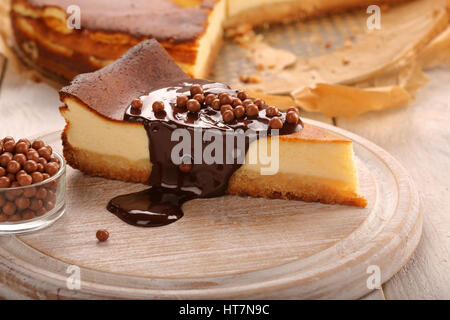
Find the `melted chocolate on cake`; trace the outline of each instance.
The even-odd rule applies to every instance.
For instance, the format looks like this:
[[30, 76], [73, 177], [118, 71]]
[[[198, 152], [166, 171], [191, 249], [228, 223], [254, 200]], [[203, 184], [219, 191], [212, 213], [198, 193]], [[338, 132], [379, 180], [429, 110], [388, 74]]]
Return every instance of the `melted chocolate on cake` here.
[[[183, 216], [181, 206], [187, 201], [197, 198], [208, 198], [224, 195], [230, 178], [243, 162], [236, 159], [240, 156], [244, 158], [251, 141], [248, 136], [243, 139], [243, 133], [253, 132], [255, 138], [274, 134], [285, 135], [293, 133], [302, 129], [301, 119], [296, 124], [286, 120], [286, 113], [276, 110], [277, 114], [273, 116], [273, 108], [266, 110], [267, 106], [261, 106], [254, 116], [245, 114], [232, 120], [206, 102], [200, 103], [201, 109], [197, 112], [190, 112], [186, 106], [180, 107], [177, 103], [177, 97], [184, 96], [185, 100], [194, 98], [190, 91], [193, 86], [200, 85], [204, 92], [203, 97], [212, 94], [228, 93], [233, 98], [238, 97], [238, 92], [223, 84], [202, 80], [188, 79], [166, 84], [135, 101], [127, 109], [124, 116], [125, 121], [143, 123], [148, 135], [150, 144], [149, 150], [152, 168], [149, 184], [151, 188], [141, 192], [116, 197], [109, 202], [107, 209], [128, 223], [139, 226], [150, 227], [166, 225], [178, 220]], [[185, 154], [178, 154], [182, 164], [172, 163], [172, 149], [182, 140], [171, 141], [176, 129], [185, 129], [190, 140], [190, 151]], [[202, 158], [203, 152], [211, 147], [217, 137], [222, 138], [223, 160], [207, 164]], [[274, 131], [271, 127], [277, 126], [269, 121], [275, 118], [281, 119], [282, 127]], [[232, 149], [227, 151], [227, 139], [233, 139]], [[214, 133], [213, 138], [206, 141], [201, 137]]]

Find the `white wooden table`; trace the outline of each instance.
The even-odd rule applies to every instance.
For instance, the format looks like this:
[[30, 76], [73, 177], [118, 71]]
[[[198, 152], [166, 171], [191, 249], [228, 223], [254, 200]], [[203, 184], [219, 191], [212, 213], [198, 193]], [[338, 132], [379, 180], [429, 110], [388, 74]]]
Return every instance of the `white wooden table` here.
[[[351, 120], [342, 118], [332, 119], [316, 114], [304, 113], [302, 116], [334, 124], [367, 138], [384, 148], [400, 161], [409, 171], [415, 181], [421, 197], [424, 220], [422, 240], [409, 263], [379, 290], [369, 295], [364, 299], [450, 299], [450, 145], [450, 68], [442, 68], [428, 72], [431, 79], [430, 84], [419, 92], [415, 103], [411, 106], [363, 115]], [[0, 56], [0, 137], [7, 136], [23, 137], [62, 129], [65, 123], [57, 110], [60, 103], [56, 89], [44, 83], [36, 83], [19, 76], [10, 64]]]

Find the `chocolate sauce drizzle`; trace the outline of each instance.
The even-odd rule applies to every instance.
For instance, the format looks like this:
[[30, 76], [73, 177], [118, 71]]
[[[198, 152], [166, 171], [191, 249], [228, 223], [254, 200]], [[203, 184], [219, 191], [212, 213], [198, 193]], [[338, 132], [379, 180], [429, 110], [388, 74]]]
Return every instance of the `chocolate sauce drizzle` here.
[[[138, 112], [130, 106], [126, 111], [124, 117], [125, 121], [142, 123], [146, 129], [150, 145], [149, 149], [152, 169], [148, 184], [152, 187], [140, 192], [116, 197], [109, 202], [107, 209], [129, 224], [146, 227], [155, 227], [170, 224], [180, 219], [183, 215], [181, 207], [187, 201], [197, 198], [208, 198], [224, 195], [226, 191], [230, 177], [241, 165], [237, 159], [238, 155], [245, 156], [251, 141], [247, 137], [243, 147], [237, 141], [237, 135], [231, 136], [234, 141], [234, 149], [231, 153], [223, 142], [223, 163], [215, 163], [208, 164], [197, 157], [196, 151], [201, 150], [201, 154], [215, 140], [209, 141], [201, 140], [201, 149], [196, 144], [196, 134], [204, 135], [208, 130], [215, 130], [215, 134], [221, 135], [224, 143], [230, 134], [240, 129], [244, 132], [251, 129], [258, 137], [263, 134], [269, 136], [275, 133], [269, 126], [270, 117], [266, 117], [264, 107], [260, 110], [258, 115], [253, 117], [246, 116], [229, 123], [224, 123], [220, 110], [214, 110], [211, 106], [203, 105], [199, 112], [193, 113], [177, 107], [176, 102], [177, 96], [182, 95], [190, 96], [190, 87], [195, 84], [202, 85], [205, 96], [210, 93], [217, 94], [224, 92], [229, 93], [232, 97], [236, 97], [238, 92], [223, 84], [204, 80], [191, 79], [174, 83], [168, 83], [153, 91], [148, 95], [139, 98], [143, 101], [143, 108]], [[171, 154], [174, 147], [181, 142], [170, 140], [175, 129], [186, 129], [190, 134], [191, 144], [191, 154], [179, 157], [188, 157], [192, 164], [192, 169], [188, 172], [179, 171], [179, 165], [172, 162]], [[275, 134], [284, 135], [293, 133], [302, 129], [302, 123], [292, 124], [285, 121], [286, 113], [280, 112], [279, 117], [283, 120], [284, 126]], [[156, 101], [162, 101], [164, 105], [164, 111], [154, 113], [151, 106]], [[227, 161], [225, 157], [231, 157], [232, 161]]]

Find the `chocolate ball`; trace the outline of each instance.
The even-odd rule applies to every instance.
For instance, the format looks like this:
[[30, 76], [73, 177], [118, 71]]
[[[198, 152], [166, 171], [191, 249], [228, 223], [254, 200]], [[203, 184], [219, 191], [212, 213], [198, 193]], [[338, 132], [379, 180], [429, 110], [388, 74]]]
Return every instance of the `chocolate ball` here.
[[59, 170], [59, 166], [58, 164], [53, 162], [50, 162], [45, 165], [44, 164], [45, 172], [51, 176], [54, 176]]
[[241, 105], [239, 105], [234, 108], [234, 114], [236, 118], [242, 118], [245, 114], [245, 108]]
[[17, 161], [13, 160], [12, 160], [8, 162], [7, 167], [7, 172], [14, 174], [15, 174], [20, 171], [21, 167], [21, 166]]
[[17, 180], [20, 186], [27, 186], [31, 184], [32, 182], [32, 178], [31, 176], [27, 174], [23, 174], [18, 177]]
[[195, 84], [190, 87], [190, 93], [192, 97], [196, 95], [197, 94], [203, 94], [203, 89], [201, 85], [199, 84]]
[[179, 95], [181, 96], [177, 96], [177, 98], [176, 103], [177, 107], [182, 108], [184, 108], [186, 105], [189, 99], [186, 95]]
[[28, 209], [28, 210], [23, 211], [22, 214], [22, 219], [25, 220], [30, 220], [34, 218], [35, 217], [35, 213], [31, 210]]
[[247, 98], [248, 100], [248, 94], [244, 91], [240, 91], [237, 93], [237, 97], [242, 101], [246, 100]]
[[31, 174], [32, 180], [32, 182], [33, 184], [41, 182], [44, 180], [43, 177], [42, 173], [36, 171]]
[[60, 162], [59, 158], [55, 157], [57, 156], [52, 155], [50, 158], [50, 162], [54, 162], [60, 164]]
[[6, 202], [6, 200], [4, 196], [2, 195], [4, 194], [0, 194], [0, 209]]
[[17, 161], [22, 167], [24, 166], [27, 160], [26, 156], [24, 155], [26, 154], [18, 153], [13, 156], [13, 160]]
[[252, 99], [245, 99], [243, 102], [243, 106], [246, 107], [251, 104], [254, 104]]
[[23, 174], [27, 174], [27, 172], [26, 171], [22, 169], [21, 171], [20, 169], [20, 171], [16, 173], [15, 178], [16, 176], [16, 181], [17, 179], [17, 177]]
[[232, 106], [234, 107], [238, 107], [236, 106], [242, 105], [242, 103], [241, 99], [235, 97], [235, 98], [232, 99]]
[[46, 201], [44, 204], [45, 209], [48, 211], [52, 210], [55, 206], [55, 205], [56, 204], [51, 201]]
[[2, 177], [6, 175], [6, 169], [2, 167], [0, 167], [0, 177]]
[[187, 105], [187, 108], [189, 111], [194, 113], [200, 111], [201, 107], [201, 106], [198, 100], [194, 99], [189, 99], [186, 105]]
[[229, 92], [222, 92], [218, 94], [218, 98], [219, 100], [225, 95], [229, 95]]
[[12, 140], [11, 140], [4, 142], [4, 143], [3, 147], [6, 152], [14, 153], [13, 152], [15, 151], [16, 143]]
[[245, 108], [247, 116], [254, 116], [258, 115], [259, 111], [258, 107], [254, 104], [250, 104], [245, 107]]
[[23, 195], [28, 198], [31, 198], [35, 196], [37, 192], [37, 188], [33, 187], [29, 187], [31, 188], [27, 188], [23, 190]]
[[44, 165], [40, 163], [38, 163], [37, 166], [37, 171], [41, 173], [44, 173], [45, 169], [44, 170]]
[[152, 105], [152, 109], [154, 113], [156, 113], [164, 111], [164, 103], [161, 101], [155, 101]]
[[31, 147], [36, 150], [38, 150], [46, 145], [44, 143], [42, 140], [36, 140], [32, 143]]
[[28, 151], [29, 147], [26, 143], [26, 142], [21, 141], [23, 142], [18, 142], [15, 149], [16, 153], [20, 153], [24, 154]]
[[12, 160], [13, 158], [13, 157], [12, 153], [8, 152], [4, 152], [1, 156], [0, 154], [0, 165], [5, 168], [7, 167], [8, 162]]
[[214, 110], [220, 110], [221, 105], [220, 100], [216, 98], [217, 99], [214, 99], [211, 105]]
[[281, 129], [283, 127], [283, 123], [281, 119], [279, 117], [275, 117], [269, 120], [269, 126], [273, 129]]
[[11, 216], [15, 214], [17, 209], [16, 205], [12, 202], [6, 202], [2, 208], [2, 213], [8, 216]]
[[135, 109], [136, 110], [141, 110], [143, 106], [143, 101], [140, 99], [133, 99], [131, 103], [131, 107]]
[[48, 193], [47, 189], [44, 187], [40, 187], [40, 189], [39, 187], [35, 196], [37, 199], [41, 199], [41, 200], [46, 198]]
[[2, 177], [0, 177], [0, 188], [9, 188], [11, 183], [10, 179], [8, 177], [4, 176]]
[[[26, 154], [27, 160], [33, 160], [37, 162], [38, 162], [40, 157], [38, 152], [36, 150], [32, 149], [30, 149]], [[43, 146], [41, 149], [44, 148]]]
[[271, 117], [277, 116], [279, 113], [279, 111], [277, 107], [273, 106], [270, 106], [265, 109], [266, 116]]
[[0, 212], [0, 222], [6, 222], [8, 219], [9, 218], [5, 215], [1, 213], [1, 210]]
[[222, 115], [227, 111], [233, 111], [233, 109], [231, 105], [227, 104], [223, 105], [222, 105], [220, 109], [220, 110], [222, 114]]
[[298, 108], [294, 107], [289, 107], [287, 110], [287, 112], [293, 111], [297, 113], [299, 116], [300, 113]]
[[22, 143], [22, 142], [26, 144], [29, 149], [31, 146], [31, 142], [27, 139], [21, 139], [16, 142], [18, 143]]
[[24, 170], [28, 173], [32, 173], [36, 171], [37, 171], [37, 163], [33, 160], [27, 160], [24, 165]]
[[224, 122], [228, 123], [232, 122], [235, 118], [235, 116], [233, 110], [226, 110], [222, 115]]
[[43, 207], [35, 211], [35, 215], [37, 216], [41, 216], [45, 214], [46, 212], [47, 214], [47, 210]]
[[56, 192], [55, 192], [51, 190], [47, 190], [48, 193], [47, 194], [46, 201], [50, 201], [54, 203], [56, 203], [57, 197]]
[[21, 196], [23, 194], [23, 190], [18, 187], [20, 187], [20, 184], [16, 181], [15, 181], [11, 183], [10, 188], [17, 188], [19, 189], [13, 190], [8, 190], [8, 193], [10, 193], [14, 199], [17, 197]]
[[24, 197], [20, 197], [15, 199], [15, 204], [18, 209], [21, 210], [27, 209], [30, 206], [31, 202], [28, 198]]
[[37, 211], [43, 207], [43, 201], [39, 199], [32, 199], [29, 208], [30, 209], [34, 211]]
[[[17, 196], [17, 193], [13, 191], [18, 191], [16, 190], [9, 190], [4, 194], [6, 199], [9, 201], [13, 202]], [[10, 188], [16, 188], [11, 185], [13, 184], [11, 184]]]
[[260, 109], [261, 109], [265, 106], [265, 102], [261, 99], [260, 98], [256, 98], [254, 101], [254, 104]]
[[230, 94], [226, 93], [226, 94], [221, 95], [219, 99], [222, 106], [223, 105], [231, 105], [233, 101], [233, 99]]
[[197, 100], [200, 104], [203, 104], [205, 100], [205, 98], [203, 94], [197, 94], [193, 96], [193, 99]]
[[103, 242], [107, 241], [109, 237], [109, 233], [108, 231], [104, 229], [101, 229], [96, 232], [96, 239], [97, 237], [98, 241]]
[[[213, 101], [218, 97], [214, 94], [208, 94], [205, 99], [205, 103], [208, 105], [212, 105]], [[220, 100], [219, 101], [220, 103]]]
[[299, 120], [299, 116], [297, 112], [293, 111], [289, 111], [286, 115], [286, 121], [291, 124], [297, 124]]
[[[39, 149], [38, 152], [39, 156], [44, 158], [48, 161], [49, 161], [52, 154], [52, 149], [51, 151], [50, 147], [46, 146]], [[37, 162], [39, 161], [34, 159], [30, 159], [28, 160], [33, 160]]]

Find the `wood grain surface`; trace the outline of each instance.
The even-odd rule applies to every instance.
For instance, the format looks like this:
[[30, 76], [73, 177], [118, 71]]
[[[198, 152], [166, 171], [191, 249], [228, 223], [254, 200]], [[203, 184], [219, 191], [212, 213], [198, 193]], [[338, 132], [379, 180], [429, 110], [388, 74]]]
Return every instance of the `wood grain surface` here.
[[[373, 141], [393, 154], [408, 170], [415, 181], [420, 193], [424, 216], [423, 236], [418, 248], [411, 261], [381, 289], [365, 297], [367, 299], [405, 299], [409, 298], [450, 299], [449, 255], [450, 237], [450, 217], [448, 209], [450, 207], [449, 172], [450, 133], [448, 127], [450, 110], [448, 83], [450, 83], [450, 71], [446, 69], [438, 69], [429, 72], [431, 83], [420, 92], [416, 102], [412, 105], [404, 108], [369, 114], [350, 120], [340, 118], [335, 120], [337, 125], [352, 131]], [[56, 91], [45, 83], [37, 84], [19, 77], [0, 57], [0, 66], [2, 71], [0, 94], [0, 135], [12, 134], [16, 136], [29, 136], [45, 131], [59, 130], [63, 125], [63, 121], [53, 106], [59, 103]], [[302, 114], [331, 124], [333, 119], [327, 119], [319, 115]], [[1, 285], [0, 292], [5, 297], [17, 297]]]
[[[9, 273], [3, 281], [8, 283], [13, 278], [23, 278], [10, 287], [33, 297], [39, 295], [51, 298], [56, 291], [59, 298], [83, 297], [88, 298], [260, 298], [282, 299], [287, 298], [358, 298], [372, 290], [367, 287], [367, 268], [374, 265], [381, 269], [381, 282], [386, 281], [403, 266], [410, 257], [420, 238], [422, 222], [417, 194], [408, 173], [389, 154], [366, 140], [334, 127], [303, 119], [312, 124], [352, 139], [355, 144], [362, 193], [367, 197], [369, 205], [366, 209], [303, 202], [229, 196], [191, 201], [182, 206], [186, 216], [180, 221], [163, 228], [145, 229], [127, 225], [105, 210], [106, 201], [124, 191], [129, 192], [142, 190], [145, 186], [89, 177], [73, 169], [68, 170], [67, 180], [68, 190], [67, 213], [62, 219], [44, 231], [18, 237], [0, 239], [0, 270], [8, 268]], [[72, 264], [81, 268], [81, 290], [73, 291], [65, 289], [65, 271]], [[61, 149], [60, 132], [41, 137], [57, 151]], [[108, 242], [99, 244], [93, 235], [102, 227], [110, 231], [111, 238]]]
[[411, 106], [378, 113], [370, 113], [351, 120], [341, 118], [337, 119], [337, 125], [363, 136], [380, 145], [402, 162], [412, 176], [419, 190], [420, 194], [424, 219], [424, 226], [422, 239], [418, 248], [411, 260], [396, 276], [383, 287], [386, 299], [450, 299], [450, 138], [450, 68], [444, 68], [429, 71], [430, 84], [419, 92], [416, 102]]

